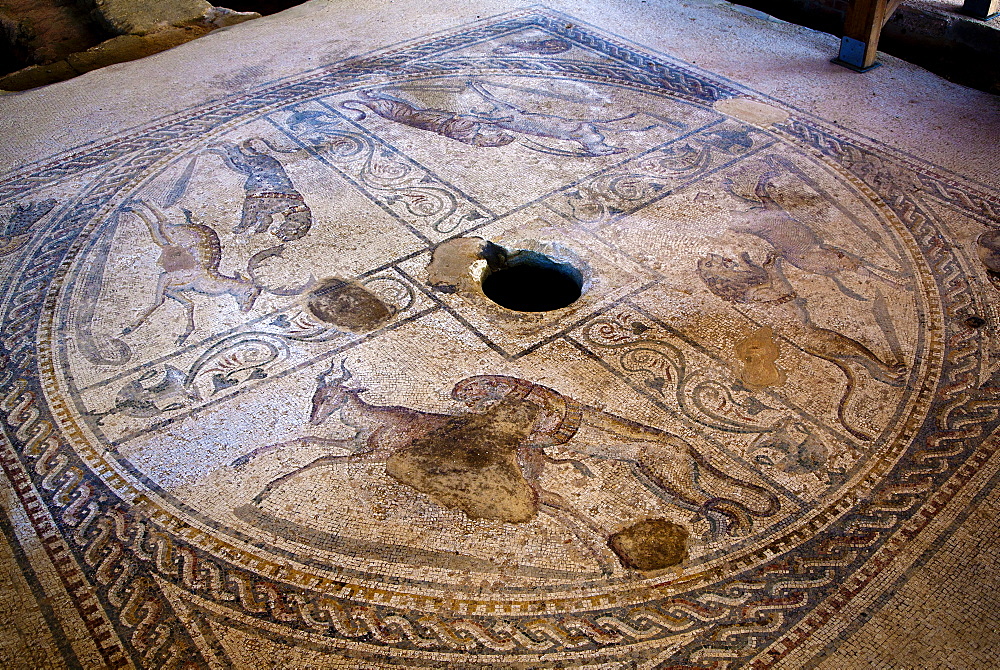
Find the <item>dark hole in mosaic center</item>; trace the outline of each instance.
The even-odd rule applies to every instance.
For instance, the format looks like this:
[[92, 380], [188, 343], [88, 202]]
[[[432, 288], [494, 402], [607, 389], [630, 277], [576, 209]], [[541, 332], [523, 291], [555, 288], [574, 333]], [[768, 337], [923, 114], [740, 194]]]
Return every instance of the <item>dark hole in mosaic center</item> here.
[[570, 264], [557, 262], [540, 253], [529, 251], [520, 251], [506, 258], [502, 266], [494, 269], [482, 282], [482, 290], [487, 297], [498, 304], [511, 310], [533, 312], [551, 311], [565, 307], [576, 301], [581, 295], [583, 280], [581, 273]]

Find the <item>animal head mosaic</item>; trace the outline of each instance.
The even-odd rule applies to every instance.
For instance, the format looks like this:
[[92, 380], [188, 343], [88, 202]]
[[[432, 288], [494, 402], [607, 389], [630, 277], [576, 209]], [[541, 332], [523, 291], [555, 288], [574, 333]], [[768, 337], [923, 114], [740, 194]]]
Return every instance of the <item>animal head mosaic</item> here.
[[[997, 197], [832, 131], [824, 123], [760, 101], [754, 93], [661, 56], [648, 55], [558, 15], [532, 10], [311, 72], [216, 106], [193, 109], [126, 138], [111, 137], [64, 167], [30, 166], [2, 185], [4, 294], [2, 407], [9, 441], [3, 467], [50, 511], [52, 540], [74, 557], [73, 574], [94, 587], [95, 609], [114, 631], [101, 653], [140, 665], [229, 663], [225, 630], [249, 630], [346, 659], [424, 666], [559, 667], [618, 662], [742, 668], [785, 653], [826, 621], [815, 608], [894, 550], [887, 538], [922, 517], [946, 480], [981, 462], [998, 415], [985, 391], [997, 365], [983, 325], [997, 322], [991, 292]], [[527, 312], [505, 309], [483, 295], [482, 281], [520, 255], [571, 268], [582, 295], [564, 308]], [[762, 123], [753, 105], [782, 113]]]

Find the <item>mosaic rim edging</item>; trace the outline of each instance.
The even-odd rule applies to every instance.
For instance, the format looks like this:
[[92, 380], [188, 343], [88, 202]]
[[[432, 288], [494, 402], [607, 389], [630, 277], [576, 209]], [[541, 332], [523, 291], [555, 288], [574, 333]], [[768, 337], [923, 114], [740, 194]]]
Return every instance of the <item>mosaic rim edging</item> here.
[[[7, 438], [2, 463], [52, 560], [106, 656], [109, 667], [183, 660], [198, 646], [176, 626], [164, 625], [178, 615], [162, 591], [173, 588], [196, 593], [208, 611], [239, 614], [255, 624], [340, 647], [359, 657], [381, 658], [386, 647], [411, 662], [459, 659], [465, 664], [505, 661], [549, 665], [569, 661], [595, 664], [599, 659], [654, 658], [679, 664], [767, 667], [835, 613], [814, 608], [820, 601], [841, 607], [905, 546], [897, 537], [912, 540], [993, 454], [997, 416], [994, 389], [981, 384], [974, 371], [984, 336], [961, 321], [978, 313], [961, 264], [928, 217], [921, 198], [931, 198], [994, 224], [1000, 204], [916, 166], [920, 189], [901, 184], [898, 161], [805, 120], [793, 119], [775, 130], [823, 154], [865, 185], [895, 212], [922, 246], [937, 279], [945, 316], [945, 365], [928, 420], [886, 482], [818, 536], [790, 550], [776, 549], [770, 562], [702, 589], [622, 612], [610, 602], [594, 602], [590, 611], [547, 619], [545, 602], [524, 610], [499, 613], [464, 611], [462, 603], [376, 603], [380, 594], [366, 594], [366, 604], [347, 605], [359, 595], [325, 583], [320, 592], [285, 586], [286, 575], [275, 574], [272, 581], [225, 564], [227, 548], [205, 560], [178, 538], [197, 530], [161, 527], [156, 516], [144, 520], [125, 515], [125, 505], [141, 507], [140, 500], [118, 501], [61, 440], [48, 417], [32, 349], [40, 312], [55, 305], [41, 299], [74, 238], [88, 221], [108, 206], [103, 191], [75, 204], [35, 250], [28, 270], [6, 298], [3, 331], [5, 371], [0, 386]], [[440, 38], [393, 56], [376, 57], [248, 97], [238, 109], [219, 104], [226, 113], [196, 112], [195, 118], [122, 143], [80, 163], [61, 162], [57, 169], [10, 181], [0, 193], [23, 195], [42, 184], [125, 159], [143, 173], [171, 151], [163, 136], [185, 142], [198, 123], [216, 126], [270, 106], [285, 105], [347, 83], [354, 86], [385, 69], [416, 77], [466, 71], [474, 64], [445, 60], [405, 67], [416, 58], [431, 59], [450, 47], [532, 26], [589, 46], [627, 63], [619, 70], [558, 73], [646, 87], [704, 103], [739, 92], [665, 64], [653, 65], [644, 57], [577, 25], [568, 30], [566, 17], [539, 11]], [[410, 608], [440, 610], [438, 615], [411, 618]], [[765, 641], [773, 651], [754, 657]]]

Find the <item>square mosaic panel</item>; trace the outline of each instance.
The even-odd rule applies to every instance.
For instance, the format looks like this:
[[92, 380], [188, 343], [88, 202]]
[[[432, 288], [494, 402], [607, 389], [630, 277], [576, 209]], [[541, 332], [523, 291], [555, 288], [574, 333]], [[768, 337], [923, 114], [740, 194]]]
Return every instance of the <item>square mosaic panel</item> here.
[[[69, 664], [98, 667], [249, 667], [269, 658], [322, 667], [767, 668], [808, 645], [829, 646], [837, 611], [875, 607], [923, 547], [942, 537], [939, 516], [972, 500], [996, 470], [996, 273], [998, 196], [663, 54], [649, 53], [565, 15], [534, 8], [351, 59], [194, 109], [8, 175], [0, 187], [3, 290], [0, 393], [4, 475], [53, 567], [99, 659], [77, 659], [58, 612], [43, 613]], [[483, 282], [526, 266], [542, 272], [516, 290], [529, 297], [546, 296], [557, 276], [576, 285], [568, 304], [538, 311], [504, 308]]]

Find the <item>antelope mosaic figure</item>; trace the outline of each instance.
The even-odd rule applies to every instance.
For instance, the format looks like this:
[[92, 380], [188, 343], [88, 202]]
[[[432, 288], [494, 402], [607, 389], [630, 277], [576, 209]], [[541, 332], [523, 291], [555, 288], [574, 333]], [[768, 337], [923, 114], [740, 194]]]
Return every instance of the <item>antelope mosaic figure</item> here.
[[[320, 426], [336, 413], [344, 424], [356, 430], [355, 437], [342, 439], [308, 436], [261, 447], [236, 459], [231, 465], [240, 469], [262, 454], [279, 450], [318, 446], [335, 449], [344, 453], [322, 455], [309, 463], [271, 481], [252, 499], [258, 504], [284, 483], [313, 468], [326, 465], [354, 463], [381, 463], [456, 419], [456, 415], [426, 412], [396, 405], [386, 406], [368, 404], [359, 396], [367, 390], [363, 387], [351, 388], [346, 384], [353, 376], [341, 362], [339, 377], [333, 377], [338, 364], [334, 363], [317, 377], [317, 386], [311, 401], [310, 426]], [[594, 543], [594, 535], [604, 538], [604, 531], [574, 508], [557, 493], [544, 489], [538, 481], [545, 463], [571, 463], [589, 475], [587, 468], [575, 460], [550, 458], [538, 450], [518, 449], [519, 466], [541, 509], [561, 522], [579, 538], [593, 555], [604, 572], [610, 574], [614, 560], [603, 547]]]
[[344, 424], [356, 430], [355, 436], [347, 439], [335, 439], [313, 436], [307, 436], [284, 442], [260, 447], [235, 460], [232, 465], [240, 468], [262, 454], [280, 449], [320, 446], [342, 449], [348, 453], [341, 455], [325, 455], [308, 464], [269, 483], [262, 492], [255, 497], [255, 502], [260, 502], [273, 490], [289, 479], [308, 469], [327, 464], [384, 460], [400, 449], [406, 448], [412, 441], [444, 425], [453, 415], [424, 412], [400, 406], [379, 406], [366, 403], [360, 396], [367, 388], [350, 388], [346, 385], [353, 375], [341, 364], [341, 377], [332, 378], [337, 366], [335, 362], [317, 377], [317, 385], [311, 401], [310, 426], [320, 426], [336, 413]]
[[195, 329], [194, 310], [195, 305], [189, 293], [211, 296], [231, 295], [242, 312], [250, 311], [262, 290], [252, 280], [235, 273], [234, 277], [220, 273], [219, 266], [222, 256], [221, 245], [218, 235], [210, 226], [193, 222], [190, 211], [184, 209], [186, 224], [171, 223], [160, 209], [148, 202], [135, 202], [125, 208], [144, 222], [148, 228], [152, 239], [162, 250], [158, 262], [162, 269], [158, 279], [153, 304], [121, 332], [127, 335], [145, 323], [169, 298], [181, 304], [186, 311], [186, 328], [177, 339], [178, 346], [183, 343]]

